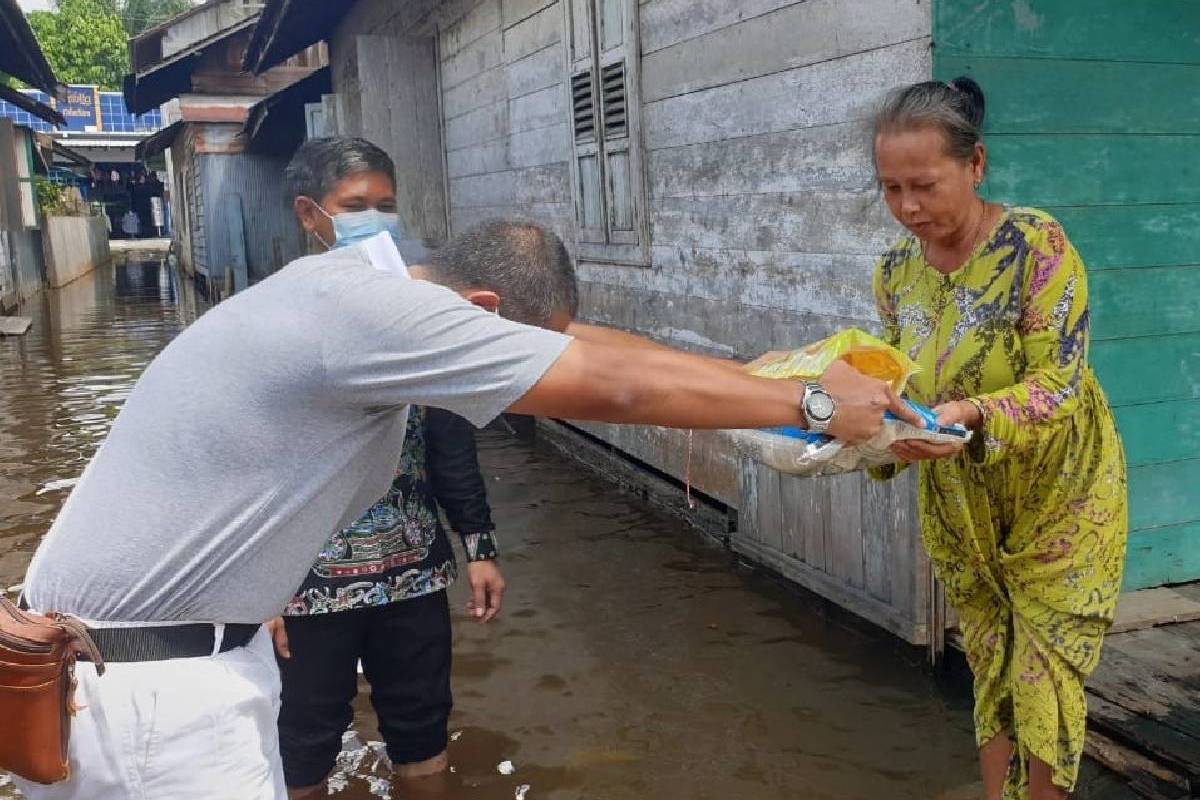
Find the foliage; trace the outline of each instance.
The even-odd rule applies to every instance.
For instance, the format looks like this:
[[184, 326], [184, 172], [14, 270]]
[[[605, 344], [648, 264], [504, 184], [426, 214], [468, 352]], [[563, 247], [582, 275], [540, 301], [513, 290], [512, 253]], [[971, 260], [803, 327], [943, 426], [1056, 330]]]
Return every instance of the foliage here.
[[66, 190], [64, 186], [54, 182], [38, 174], [34, 179], [34, 184], [37, 208], [44, 215], [51, 216], [61, 214], [65, 206]]
[[193, 4], [190, 0], [124, 0], [120, 12], [126, 35], [131, 38], [136, 36], [142, 32], [192, 8]]
[[103, 89], [120, 90], [124, 74], [128, 71], [128, 56], [125, 29], [113, 0], [57, 0], [57, 10], [52, 12], [33, 12], [28, 15], [29, 23], [58, 80], [68, 84], [95, 84]]

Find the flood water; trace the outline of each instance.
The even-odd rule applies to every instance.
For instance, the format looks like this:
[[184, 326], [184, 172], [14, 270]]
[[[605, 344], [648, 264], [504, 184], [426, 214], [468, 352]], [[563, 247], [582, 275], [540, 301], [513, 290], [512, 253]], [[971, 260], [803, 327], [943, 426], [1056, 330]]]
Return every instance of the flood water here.
[[[332, 794], [341, 798], [412, 797], [549, 800], [553, 798], [675, 798], [724, 800], [978, 797], [968, 698], [925, 674], [913, 656], [884, 638], [851, 631], [816, 614], [816, 604], [735, 566], [686, 525], [653, 510], [549, 449], [487, 431], [479, 441], [502, 549], [500, 563], [510, 586], [501, 620], [485, 628], [465, 619], [463, 584], [451, 593], [456, 614], [452, 775], [407, 787], [392, 784], [372, 742], [379, 738], [364, 694]], [[151, 261], [104, 269], [37, 300], [22, 312], [35, 318], [30, 334], [0, 340], [0, 588], [18, 583], [33, 550], [143, 368], [195, 313], [166, 267]], [[512, 775], [500, 774], [503, 761], [512, 761]]]

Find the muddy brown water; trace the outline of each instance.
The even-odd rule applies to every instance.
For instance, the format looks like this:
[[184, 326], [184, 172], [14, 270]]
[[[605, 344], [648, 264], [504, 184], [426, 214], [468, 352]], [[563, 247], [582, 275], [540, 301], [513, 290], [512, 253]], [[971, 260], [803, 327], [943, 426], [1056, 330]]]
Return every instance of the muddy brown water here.
[[[807, 601], [733, 565], [684, 524], [663, 516], [545, 447], [490, 432], [481, 435], [481, 454], [503, 548], [501, 564], [510, 585], [501, 621], [485, 627], [465, 619], [463, 584], [455, 587], [455, 708], [450, 756], [454, 771], [443, 779], [404, 786], [389, 782], [365, 691], [356, 707], [355, 733], [343, 754], [347, 783], [334, 796], [513, 799], [528, 785], [526, 798], [690, 798], [719, 800], [975, 797], [976, 775], [967, 698], [932, 679], [892, 643], [822, 619]], [[158, 261], [136, 262], [101, 270], [35, 301], [22, 311], [35, 319], [29, 335], [0, 340], [0, 587], [18, 583], [33, 551], [145, 365], [194, 315], [194, 302]], [[497, 768], [511, 760], [511, 776]]]

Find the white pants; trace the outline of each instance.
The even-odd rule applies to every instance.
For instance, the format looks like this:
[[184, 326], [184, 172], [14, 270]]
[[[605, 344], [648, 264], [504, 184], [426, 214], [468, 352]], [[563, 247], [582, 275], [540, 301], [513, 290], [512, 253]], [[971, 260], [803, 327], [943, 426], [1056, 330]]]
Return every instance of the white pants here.
[[287, 800], [278, 745], [277, 722], [281, 682], [269, 635], [262, 629], [247, 646], [213, 656], [149, 662], [108, 664], [105, 674], [99, 677], [91, 663], [78, 662], [76, 702], [82, 707], [73, 719], [69, 747], [71, 779], [48, 787], [16, 779], [17, 786], [31, 800]]

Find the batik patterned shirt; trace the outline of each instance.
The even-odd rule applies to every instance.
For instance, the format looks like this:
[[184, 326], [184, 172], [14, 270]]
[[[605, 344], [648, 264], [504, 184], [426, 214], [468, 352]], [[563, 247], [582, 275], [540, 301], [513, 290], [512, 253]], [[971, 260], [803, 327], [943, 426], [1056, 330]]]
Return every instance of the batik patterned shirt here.
[[494, 534], [470, 424], [447, 412], [412, 408], [405, 441], [390, 491], [351, 525], [333, 534], [319, 555], [304, 582], [283, 613], [294, 617], [382, 605], [447, 589], [457, 577], [456, 561], [439, 514], [439, 501], [455, 529], [460, 533], [468, 562], [496, 558]]

